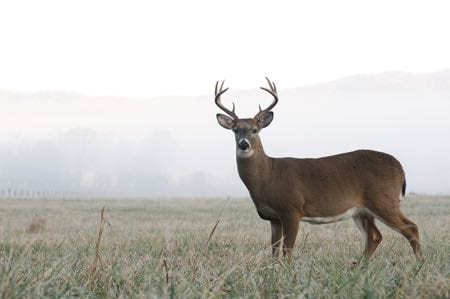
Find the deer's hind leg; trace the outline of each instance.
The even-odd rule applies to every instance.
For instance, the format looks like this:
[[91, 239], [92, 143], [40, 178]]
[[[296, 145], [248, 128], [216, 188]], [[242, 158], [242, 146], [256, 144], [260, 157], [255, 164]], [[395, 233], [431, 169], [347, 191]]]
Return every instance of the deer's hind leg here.
[[399, 209], [398, 214], [392, 215], [394, 214], [389, 213], [378, 215], [383, 222], [390, 227], [396, 231], [402, 234], [409, 242], [413, 250], [413, 251], [417, 258], [422, 258], [422, 254], [419, 236], [418, 227], [417, 225], [405, 217]]
[[365, 244], [364, 255], [366, 258], [370, 258], [382, 240], [382, 236], [375, 224], [374, 218], [372, 215], [364, 214], [358, 214], [352, 217], [356, 225], [361, 232], [363, 236]]
[[407, 234], [402, 231], [401, 233], [407, 238], [410, 243], [414, 253], [418, 258], [422, 258], [423, 256], [420, 243], [418, 227], [415, 223], [411, 221], [404, 216], [401, 211], [400, 211], [399, 215], [403, 223], [405, 223], [409, 228]]
[[419, 235], [418, 226], [404, 216], [400, 209], [399, 202], [391, 209], [375, 208], [371, 210], [375, 217], [394, 230], [398, 232], [404, 236], [409, 242], [417, 258], [422, 258], [422, 254]]

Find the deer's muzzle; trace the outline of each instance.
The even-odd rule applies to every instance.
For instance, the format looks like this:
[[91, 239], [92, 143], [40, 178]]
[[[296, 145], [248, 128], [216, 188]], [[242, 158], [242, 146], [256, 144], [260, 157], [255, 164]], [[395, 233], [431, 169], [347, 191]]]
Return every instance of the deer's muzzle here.
[[241, 140], [238, 145], [239, 149], [243, 151], [245, 151], [249, 149], [250, 145], [246, 140]]

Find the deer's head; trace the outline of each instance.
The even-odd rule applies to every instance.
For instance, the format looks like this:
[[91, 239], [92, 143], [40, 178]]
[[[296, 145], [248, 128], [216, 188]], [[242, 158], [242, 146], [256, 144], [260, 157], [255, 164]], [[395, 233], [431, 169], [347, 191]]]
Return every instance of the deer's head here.
[[270, 88], [260, 87], [265, 91], [271, 94], [274, 98], [273, 102], [268, 107], [264, 109], [259, 108], [259, 112], [252, 118], [245, 118], [241, 119], [236, 115], [234, 102], [232, 110], [230, 110], [223, 106], [220, 99], [221, 95], [226, 92], [228, 88], [223, 89], [224, 80], [219, 87], [219, 82], [216, 83], [215, 90], [215, 104], [228, 115], [218, 113], [220, 114], [216, 115], [218, 122], [222, 127], [233, 131], [235, 135], [236, 145], [236, 153], [239, 158], [247, 158], [253, 156], [254, 150], [261, 147], [261, 142], [258, 134], [261, 130], [269, 125], [273, 119], [274, 113], [270, 110], [278, 103], [278, 97], [275, 84], [266, 78]]

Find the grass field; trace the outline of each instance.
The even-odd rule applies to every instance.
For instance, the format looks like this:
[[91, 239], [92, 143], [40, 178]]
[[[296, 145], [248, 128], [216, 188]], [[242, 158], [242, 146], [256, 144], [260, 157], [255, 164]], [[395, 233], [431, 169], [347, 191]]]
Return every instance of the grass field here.
[[[425, 262], [417, 262], [405, 238], [382, 224], [378, 225], [383, 235], [383, 241], [368, 264], [353, 264], [362, 251], [362, 237], [351, 220], [333, 224], [316, 226], [302, 223], [291, 262], [284, 259], [272, 259], [269, 242], [270, 236], [270, 223], [260, 220], [250, 199], [226, 199], [106, 200], [0, 200], [0, 293], [2, 298], [77, 297], [120, 297], [148, 298], [239, 297], [262, 298], [284, 297], [331, 298], [440, 298], [449, 298], [450, 262], [450, 197], [416, 197], [406, 198], [402, 203], [402, 208], [407, 216], [419, 225], [425, 257]], [[100, 258], [94, 278], [92, 271], [96, 253], [101, 207], [105, 207], [105, 217], [111, 225], [105, 224], [99, 249]], [[222, 210], [222, 216], [207, 245], [207, 240]]]

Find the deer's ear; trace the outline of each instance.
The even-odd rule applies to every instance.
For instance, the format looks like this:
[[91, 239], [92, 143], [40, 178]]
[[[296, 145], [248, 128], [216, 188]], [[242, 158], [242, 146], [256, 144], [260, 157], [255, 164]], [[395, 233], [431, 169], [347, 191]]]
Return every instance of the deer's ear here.
[[268, 112], [262, 113], [261, 113], [255, 116], [255, 120], [259, 129], [265, 128], [266, 127], [272, 122], [274, 115], [275, 114], [271, 111]]
[[231, 118], [223, 114], [217, 114], [216, 117], [218, 121], [219, 125], [226, 129], [232, 129], [234, 125], [234, 120]]

